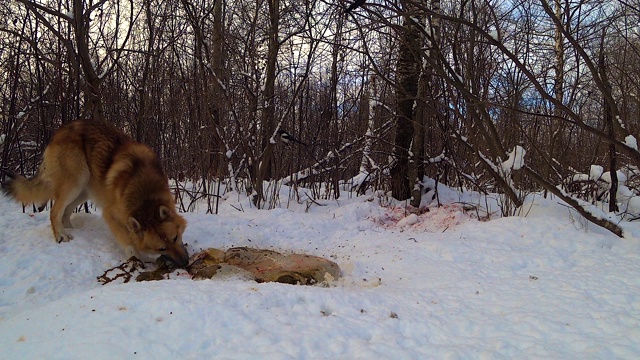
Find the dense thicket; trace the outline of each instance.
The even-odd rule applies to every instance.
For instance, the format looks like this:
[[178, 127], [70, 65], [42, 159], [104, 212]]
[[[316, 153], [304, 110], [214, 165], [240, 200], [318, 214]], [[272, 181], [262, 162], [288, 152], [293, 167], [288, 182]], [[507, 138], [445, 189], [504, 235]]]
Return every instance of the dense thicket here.
[[[499, 1], [495, 0], [450, 1], [426, 0], [369, 1], [346, 12], [352, 1], [290, 0], [213, 1], [205, 0], [16, 0], [0, 4], [0, 127], [3, 169], [29, 174], [36, 170], [40, 154], [55, 128], [78, 117], [102, 118], [114, 123], [159, 152], [172, 179], [204, 180], [202, 192], [211, 195], [213, 180], [225, 180], [227, 187], [254, 194], [254, 204], [269, 207], [269, 187], [258, 186], [268, 179], [310, 187], [323, 184], [321, 196], [339, 197], [341, 190], [365, 191], [367, 187], [391, 191], [394, 197], [418, 205], [426, 189], [425, 177], [447, 184], [502, 194], [506, 213], [513, 213], [521, 205], [524, 192], [543, 190], [564, 198], [583, 213], [582, 200], [620, 204], [613, 182], [590, 176], [592, 164], [623, 172], [626, 188], [633, 192], [640, 156], [634, 141], [640, 125], [640, 17], [639, 1], [552, 0]], [[282, 143], [278, 130], [285, 130], [300, 142]], [[615, 225], [592, 215], [592, 220], [620, 234]]]

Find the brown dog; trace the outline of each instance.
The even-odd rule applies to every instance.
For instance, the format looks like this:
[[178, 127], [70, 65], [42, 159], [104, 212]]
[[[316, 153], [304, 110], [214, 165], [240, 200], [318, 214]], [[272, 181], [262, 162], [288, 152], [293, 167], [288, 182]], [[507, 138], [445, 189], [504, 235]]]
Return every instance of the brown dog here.
[[90, 199], [102, 208], [104, 218], [115, 237], [129, 255], [138, 255], [138, 252], [165, 255], [183, 268], [188, 263], [188, 254], [182, 242], [182, 236], [187, 222], [176, 212], [174, 201], [159, 159], [150, 148], [131, 139], [121, 131], [107, 123], [88, 120], [78, 120], [61, 127], [45, 149], [42, 163], [36, 176], [30, 179], [13, 174], [3, 188], [5, 193], [20, 202], [42, 204], [53, 198], [50, 218], [54, 237], [57, 242], [69, 241], [73, 237], [64, 230], [71, 227], [70, 216], [77, 206]]

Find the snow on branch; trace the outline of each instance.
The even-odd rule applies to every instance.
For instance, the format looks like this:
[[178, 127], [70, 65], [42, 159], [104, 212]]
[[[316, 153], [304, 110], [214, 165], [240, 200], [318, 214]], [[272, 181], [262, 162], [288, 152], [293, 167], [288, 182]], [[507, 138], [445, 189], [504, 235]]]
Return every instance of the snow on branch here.
[[[518, 196], [518, 192], [513, 185], [513, 182], [511, 178], [511, 170], [514, 170], [517, 165], [519, 170], [523, 165], [523, 159], [526, 152], [519, 146], [514, 149], [508, 159], [499, 166], [486, 156], [482, 152], [469, 142], [467, 138], [456, 133], [456, 138], [466, 147], [470, 150], [474, 151], [486, 169], [487, 169], [502, 191], [503, 190], [516, 207], [522, 206], [522, 199]], [[510, 158], [512, 161], [508, 162]]]
[[[591, 165], [588, 174], [575, 171], [563, 184], [565, 191], [575, 196], [584, 201], [602, 207], [603, 204], [611, 201], [609, 194], [612, 187], [611, 171], [605, 171], [603, 167], [599, 165]], [[616, 170], [617, 186], [616, 199], [620, 211], [617, 215], [630, 218], [634, 220], [640, 218], [640, 171], [636, 166], [628, 165], [620, 169]]]
[[542, 176], [525, 164], [522, 168], [525, 174], [532, 178], [532, 179], [546, 190], [555, 195], [572, 207], [582, 216], [589, 221], [610, 231], [620, 237], [624, 237], [624, 233], [622, 228], [612, 220], [610, 216], [592, 204], [578, 198], [577, 198], [545, 180]]
[[524, 156], [526, 155], [526, 151], [522, 147], [518, 145], [512, 151], [509, 155], [508, 159], [502, 163], [502, 171], [506, 174], [510, 174], [512, 170], [520, 170], [524, 164]]

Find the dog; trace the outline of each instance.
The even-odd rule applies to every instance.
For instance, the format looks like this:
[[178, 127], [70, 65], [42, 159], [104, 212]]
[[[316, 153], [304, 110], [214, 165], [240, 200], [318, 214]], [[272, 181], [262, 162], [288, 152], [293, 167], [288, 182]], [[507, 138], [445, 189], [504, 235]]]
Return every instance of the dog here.
[[53, 202], [50, 212], [50, 219], [54, 237], [58, 243], [69, 241], [73, 238], [64, 228], [72, 228], [70, 217], [77, 206], [91, 198], [102, 210], [104, 219], [114, 236], [129, 256], [161, 254], [165, 256], [182, 268], [188, 264], [189, 256], [181, 238], [186, 227], [186, 220], [178, 214], [159, 157], [146, 145], [136, 142], [111, 124], [88, 119], [73, 121], [59, 128], [44, 151], [42, 162], [35, 177], [29, 179], [21, 175], [8, 174], [9, 179], [3, 186], [3, 193], [22, 203], [46, 204], [51, 198]]

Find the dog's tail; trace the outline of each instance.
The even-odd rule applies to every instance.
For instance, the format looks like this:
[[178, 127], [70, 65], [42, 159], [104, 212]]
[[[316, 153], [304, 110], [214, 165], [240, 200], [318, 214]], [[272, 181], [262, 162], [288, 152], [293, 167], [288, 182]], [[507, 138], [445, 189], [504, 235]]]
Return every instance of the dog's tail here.
[[25, 204], [29, 204], [33, 203], [39, 205], [45, 203], [52, 198], [53, 192], [50, 184], [42, 175], [42, 171], [39, 171], [35, 177], [29, 178], [3, 170], [6, 176], [6, 181], [2, 183], [2, 192], [6, 195], [16, 200]]

